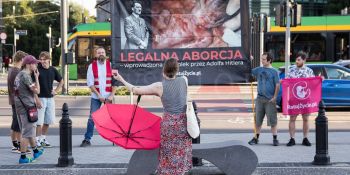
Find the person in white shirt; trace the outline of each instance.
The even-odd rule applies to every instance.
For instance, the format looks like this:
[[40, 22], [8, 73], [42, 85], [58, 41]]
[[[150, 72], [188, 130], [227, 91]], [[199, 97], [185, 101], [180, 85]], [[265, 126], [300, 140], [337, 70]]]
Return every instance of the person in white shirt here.
[[110, 61], [106, 59], [106, 53], [104, 48], [100, 47], [95, 50], [95, 56], [96, 60], [95, 60], [89, 65], [87, 73], [87, 85], [91, 91], [91, 97], [90, 114], [88, 119], [86, 132], [84, 137], [85, 137], [80, 146], [81, 147], [92, 146], [90, 141], [93, 135], [94, 127], [94, 123], [91, 114], [96, 111], [101, 107], [102, 103], [111, 103], [114, 97], [116, 91], [116, 87], [112, 86], [112, 67]]

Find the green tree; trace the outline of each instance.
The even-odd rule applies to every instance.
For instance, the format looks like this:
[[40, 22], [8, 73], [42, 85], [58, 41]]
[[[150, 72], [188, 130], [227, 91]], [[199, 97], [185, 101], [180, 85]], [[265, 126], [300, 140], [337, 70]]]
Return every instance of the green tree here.
[[[27, 30], [28, 35], [24, 36], [20, 36], [20, 38], [17, 42], [17, 50], [22, 50], [37, 57], [41, 51], [49, 51], [49, 42], [46, 34], [50, 25], [52, 29], [52, 36], [56, 38], [60, 38], [60, 13], [59, 15], [60, 7], [58, 1], [35, 1], [23, 0], [21, 1], [9, 1], [3, 2], [3, 17], [5, 17], [3, 21], [5, 28], [5, 30], [8, 35], [7, 43], [13, 43], [13, 37], [14, 27], [18, 30]], [[76, 25], [82, 22], [82, 11], [85, 16], [89, 16], [88, 11], [83, 9], [79, 4], [70, 4], [71, 7], [69, 13], [69, 24], [71, 29]], [[52, 54], [53, 65], [58, 65], [60, 58], [60, 48], [54, 48]], [[8, 54], [12, 54], [12, 48], [8, 47], [5, 47], [5, 52]], [[88, 22], [95, 22], [94, 18], [88, 18]]]
[[[345, 8], [346, 7], [350, 7], [350, 1], [348, 0], [341, 0], [343, 1], [335, 0], [329, 0], [326, 7], [327, 7], [327, 12], [329, 15], [333, 15], [335, 14], [339, 15], [341, 14], [341, 10]], [[348, 12], [349, 13], [350, 15], [350, 12]]]

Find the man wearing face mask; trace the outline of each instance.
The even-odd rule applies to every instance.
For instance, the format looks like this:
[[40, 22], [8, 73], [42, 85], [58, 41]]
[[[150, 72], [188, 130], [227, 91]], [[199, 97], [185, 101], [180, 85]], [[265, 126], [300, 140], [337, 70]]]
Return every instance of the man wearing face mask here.
[[91, 91], [91, 95], [90, 114], [88, 119], [86, 132], [84, 137], [85, 137], [80, 146], [81, 147], [92, 146], [90, 141], [93, 135], [94, 127], [94, 123], [91, 114], [96, 111], [101, 107], [102, 103], [112, 103], [116, 89], [116, 87], [112, 86], [112, 69], [110, 61], [106, 59], [106, 50], [102, 47], [100, 47], [95, 50], [95, 56], [96, 60], [95, 60], [89, 65], [87, 73], [87, 85]]

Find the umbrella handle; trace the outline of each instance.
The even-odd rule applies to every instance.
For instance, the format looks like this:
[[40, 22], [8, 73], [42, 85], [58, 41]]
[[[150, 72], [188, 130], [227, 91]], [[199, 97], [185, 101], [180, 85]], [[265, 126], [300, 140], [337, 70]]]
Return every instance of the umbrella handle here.
[[137, 101], [137, 105], [138, 105], [141, 99], [141, 96], [143, 95], [138, 95]]

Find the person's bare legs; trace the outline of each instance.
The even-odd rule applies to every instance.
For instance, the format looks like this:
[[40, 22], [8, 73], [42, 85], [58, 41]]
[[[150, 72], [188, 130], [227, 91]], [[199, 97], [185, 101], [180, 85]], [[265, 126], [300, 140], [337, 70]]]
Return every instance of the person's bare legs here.
[[309, 129], [309, 116], [311, 115], [307, 114], [303, 114], [302, 116], [303, 120], [303, 134], [304, 138], [307, 138], [308, 137]]
[[273, 135], [277, 135], [277, 125], [273, 127], [271, 127], [271, 131]]
[[10, 133], [11, 139], [12, 141], [16, 141], [21, 142], [21, 134], [22, 133], [11, 130], [11, 135]]
[[295, 124], [297, 116], [298, 115], [292, 115], [290, 116], [289, 125], [289, 133], [291, 138], [295, 138]]
[[22, 137], [21, 132], [14, 132], [15, 134], [15, 138], [16, 138], [18, 142], [20, 142], [22, 138], [21, 135]]
[[42, 126], [41, 125], [37, 125], [36, 130], [36, 137], [35, 141], [38, 141], [37, 146], [42, 146], [40, 144], [41, 140], [42, 130]]
[[[261, 127], [263, 126], [256, 126], [256, 134], [260, 134], [261, 130]], [[254, 137], [256, 137], [255, 135]]]
[[36, 130], [36, 137], [40, 137], [42, 134], [42, 129], [41, 125], [37, 125]]
[[46, 136], [48, 132], [49, 126], [48, 124], [44, 124], [42, 127], [42, 128], [41, 132], [42, 130], [41, 135], [45, 135]]
[[31, 147], [34, 148], [36, 147], [36, 143], [34, 138], [32, 137], [28, 138], [22, 138], [21, 141], [21, 146], [20, 151], [22, 152], [26, 152], [27, 150], [28, 145], [29, 143]]
[[290, 139], [288, 143], [287, 142], [287, 146], [291, 146], [295, 145], [295, 124], [297, 116], [298, 115], [292, 115], [290, 116], [289, 125], [289, 133], [291, 138]]

